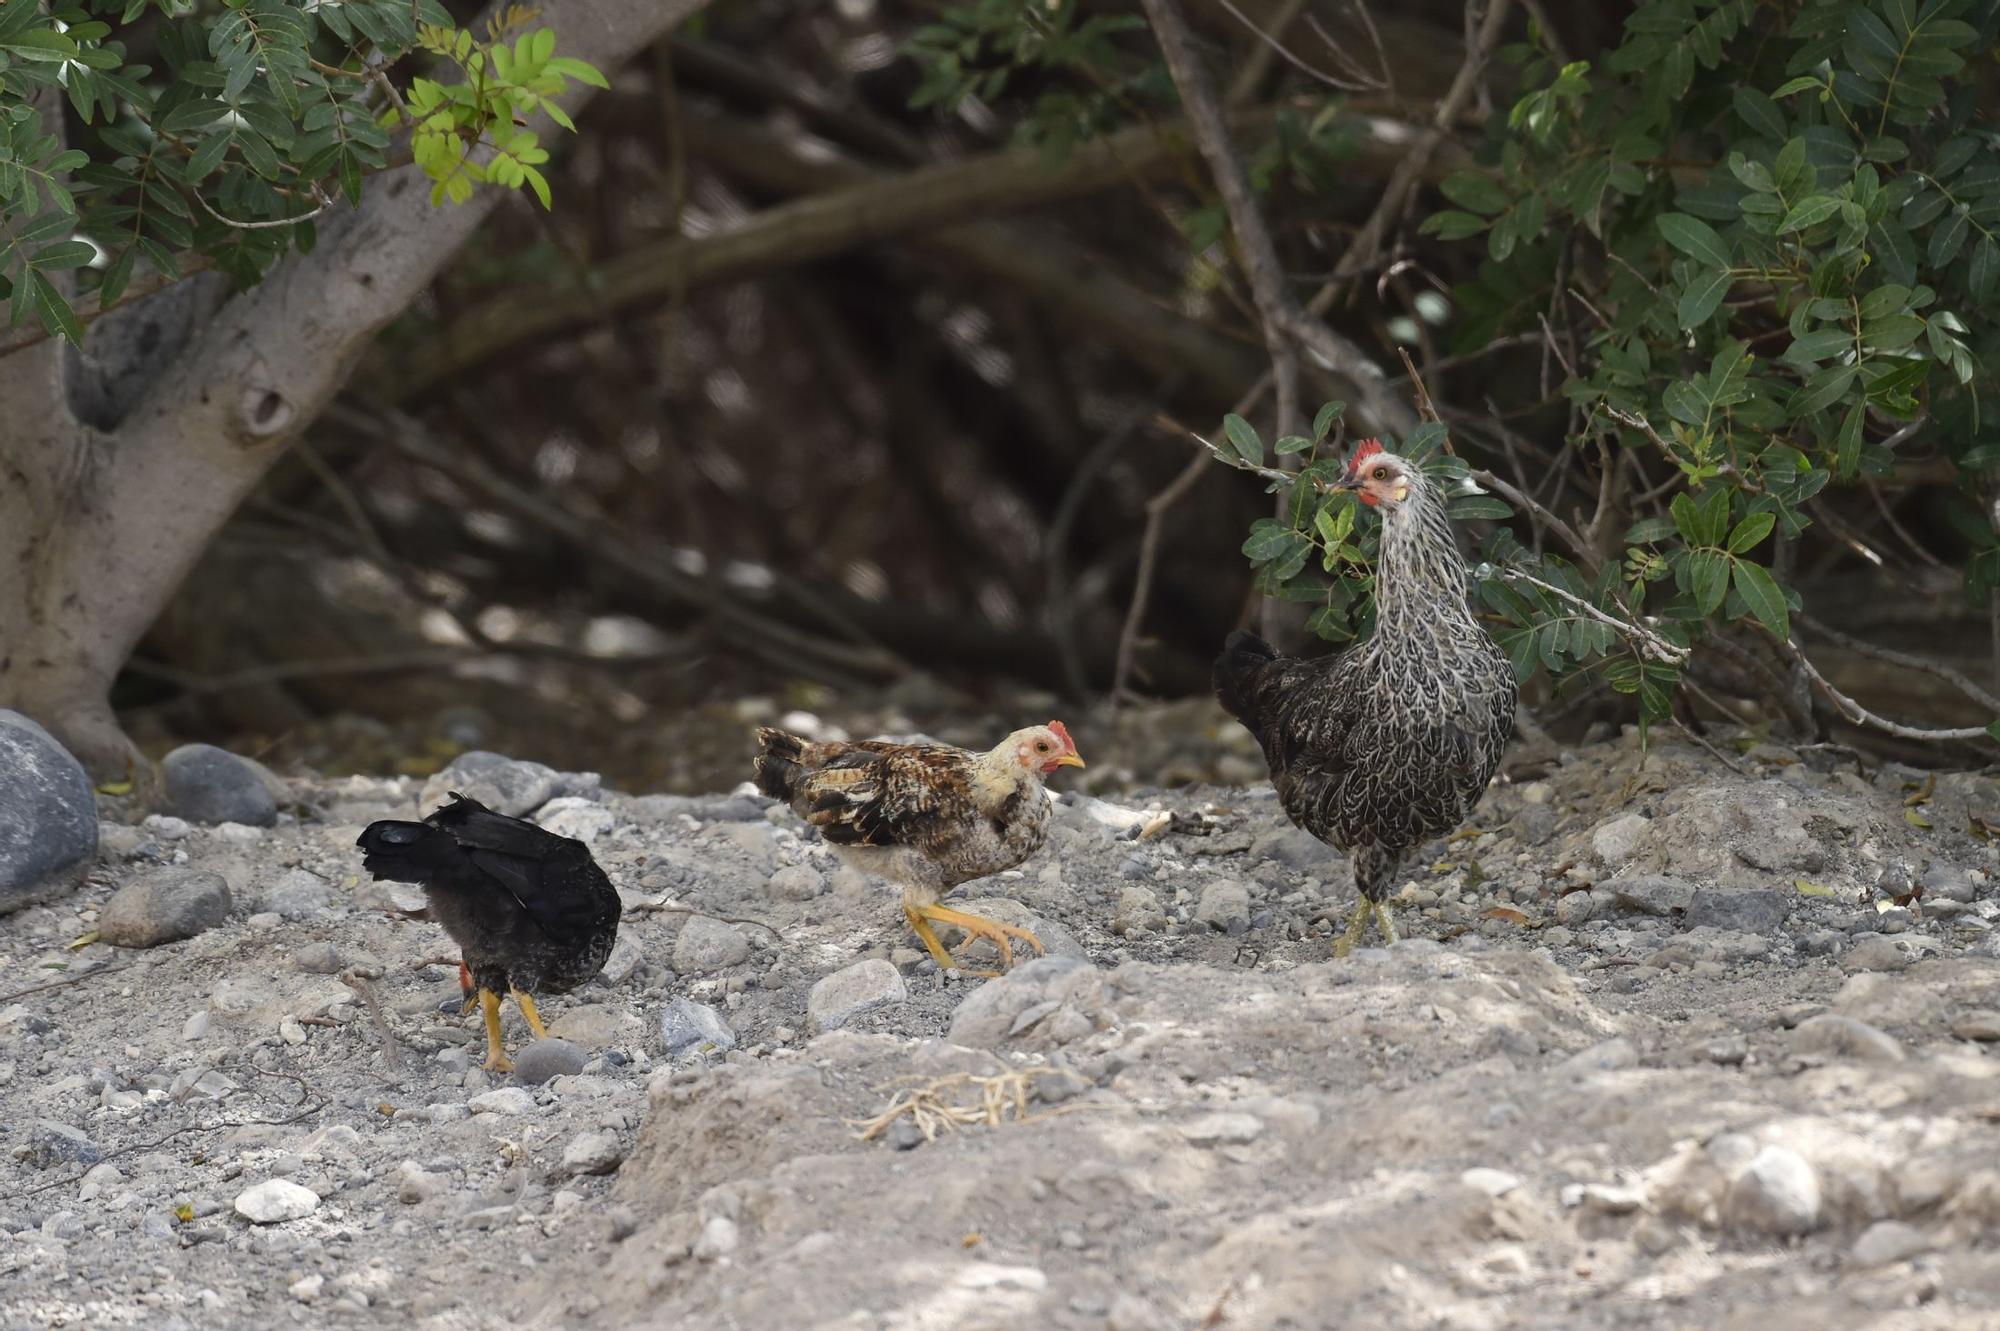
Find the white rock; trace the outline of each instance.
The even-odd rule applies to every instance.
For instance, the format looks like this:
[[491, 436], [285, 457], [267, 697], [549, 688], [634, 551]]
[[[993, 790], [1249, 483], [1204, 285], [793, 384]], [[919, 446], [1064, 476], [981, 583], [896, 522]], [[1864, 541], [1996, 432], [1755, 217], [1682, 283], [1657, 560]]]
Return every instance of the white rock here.
[[1638, 850], [1651, 824], [1651, 820], [1640, 814], [1626, 814], [1600, 825], [1593, 831], [1591, 841], [1593, 853], [1600, 863], [1608, 867], [1620, 865], [1631, 858]]
[[1464, 1171], [1459, 1178], [1462, 1184], [1496, 1198], [1502, 1196], [1520, 1186], [1521, 1180], [1517, 1175], [1491, 1167], [1476, 1167]]
[[536, 1105], [531, 1093], [519, 1087], [504, 1087], [474, 1096], [467, 1102], [473, 1114], [490, 1113], [504, 1115], [522, 1115], [534, 1112]]
[[280, 1022], [279, 1033], [282, 1040], [289, 1046], [299, 1046], [306, 1043], [307, 1035], [302, 1025], [294, 1018], [287, 1016]]
[[860, 1016], [888, 1005], [905, 1001], [908, 995], [901, 975], [890, 962], [877, 958], [857, 963], [820, 979], [809, 990], [807, 1009], [812, 1028], [818, 1033], [838, 1029]]
[[1262, 1121], [1254, 1115], [1241, 1112], [1217, 1112], [1204, 1115], [1182, 1127], [1182, 1136], [1191, 1143], [1198, 1145], [1242, 1144], [1252, 1141], [1262, 1133], [1264, 1126]]
[[398, 1201], [407, 1204], [418, 1204], [436, 1195], [444, 1189], [446, 1181], [442, 1176], [425, 1170], [414, 1160], [404, 1160], [399, 1164], [396, 1175]]
[[190, 1015], [183, 1026], [182, 1037], [184, 1041], [197, 1041], [206, 1037], [210, 1030], [211, 1018], [207, 1012], [198, 1010]]
[[1864, 1267], [1882, 1266], [1917, 1256], [1931, 1249], [1930, 1241], [1922, 1231], [1900, 1221], [1882, 1220], [1872, 1225], [1859, 1236], [1852, 1250], [1852, 1258], [1857, 1265]]
[[285, 1179], [271, 1179], [247, 1189], [234, 1199], [234, 1211], [256, 1224], [282, 1223], [311, 1215], [319, 1206], [321, 1198], [309, 1189]]
[[583, 1132], [571, 1139], [564, 1149], [562, 1156], [562, 1166], [570, 1175], [607, 1174], [615, 1171], [624, 1160], [624, 1150], [618, 1138], [609, 1132]]
[[292, 1298], [301, 1303], [311, 1303], [318, 1297], [325, 1284], [325, 1277], [317, 1274], [313, 1274], [300, 1279], [289, 1286], [289, 1293]]
[[543, 828], [556, 834], [589, 843], [612, 830], [617, 819], [608, 808], [593, 801], [571, 796], [550, 799], [536, 814], [535, 821]]
[[739, 1242], [738, 1225], [724, 1216], [718, 1215], [710, 1218], [704, 1225], [700, 1236], [693, 1247], [693, 1256], [700, 1261], [715, 1261], [734, 1252]]
[[1730, 1183], [1724, 1201], [1724, 1214], [1730, 1224], [1776, 1237], [1787, 1237], [1811, 1233], [1821, 1220], [1822, 1196], [1818, 1178], [1811, 1165], [1793, 1150], [1769, 1144], [1761, 1149]]

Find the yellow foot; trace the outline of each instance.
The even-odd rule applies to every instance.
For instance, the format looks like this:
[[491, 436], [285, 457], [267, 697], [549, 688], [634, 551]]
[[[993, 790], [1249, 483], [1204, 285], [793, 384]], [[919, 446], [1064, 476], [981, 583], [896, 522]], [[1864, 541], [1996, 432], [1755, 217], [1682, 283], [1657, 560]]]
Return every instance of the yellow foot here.
[[485, 1070], [495, 1072], [510, 1072], [514, 1070], [514, 1064], [504, 1051], [501, 1028], [499, 995], [481, 988], [478, 992], [478, 999], [483, 1014], [488, 1046], [487, 1056], [482, 1066]]
[[535, 1039], [547, 1039], [547, 1032], [540, 1018], [532, 996], [526, 992], [512, 989], [511, 993], [527, 1022]]
[[914, 907], [905, 906], [906, 919], [940, 969], [948, 971], [958, 964], [941, 942], [927, 920]]
[[[1045, 952], [1044, 945], [1032, 932], [983, 917], [932, 904], [907, 908], [912, 915], [926, 920], [955, 925], [970, 936], [970, 940], [985, 939], [992, 942], [1000, 953], [1002, 971], [1010, 969], [1013, 963], [1012, 941], [1018, 939], [1030, 946], [1038, 956]], [[957, 965], [947, 954], [939, 965]], [[972, 974], [990, 977], [1000, 972], [967, 972]], [[926, 940], [928, 946], [935, 942], [934, 935]], [[943, 949], [934, 947], [933, 956]], [[920, 937], [927, 931], [919, 929]]]
[[1333, 943], [1333, 957], [1346, 958], [1364, 937], [1367, 924], [1371, 916], [1377, 921], [1385, 946], [1397, 944], [1399, 936], [1390, 907], [1386, 903], [1370, 901], [1364, 897], [1358, 903], [1350, 917], [1347, 931]]

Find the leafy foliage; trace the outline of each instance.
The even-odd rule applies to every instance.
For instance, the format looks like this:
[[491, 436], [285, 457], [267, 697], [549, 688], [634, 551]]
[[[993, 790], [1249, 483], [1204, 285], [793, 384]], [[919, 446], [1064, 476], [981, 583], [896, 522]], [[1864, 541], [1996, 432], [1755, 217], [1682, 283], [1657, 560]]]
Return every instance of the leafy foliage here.
[[[603, 75], [583, 62], [556, 56], [553, 32], [533, 29], [534, 11], [516, 7], [479, 35], [457, 30], [439, 0], [234, 0], [199, 6], [172, 0], [7, 0], [0, 4], [0, 290], [13, 325], [36, 319], [49, 333], [80, 340], [75, 294], [92, 290], [106, 307], [125, 295], [142, 263], [168, 281], [198, 266], [215, 266], [245, 285], [254, 282], [291, 248], [311, 249], [317, 216], [340, 200], [358, 203], [364, 176], [399, 164], [392, 134], [408, 124], [411, 157], [434, 182], [433, 199], [465, 200], [479, 182], [532, 190], [547, 207], [548, 185], [537, 168], [548, 154], [517, 121], [538, 111], [573, 129], [553, 101], [573, 80], [604, 87]], [[411, 79], [406, 101], [390, 75], [396, 62], [418, 50], [441, 59], [444, 75]], [[124, 34], [144, 22], [158, 65], [132, 62]]]
[[[1622, 603], [1683, 645], [1736, 620], [1787, 641], [1798, 598], [1779, 577], [1780, 553], [1814, 522], [1814, 498], [1827, 484], [1890, 477], [1906, 451], [1943, 452], [1971, 488], [2000, 461], [2000, 421], [1983, 405], [1999, 368], [2000, 159], [1966, 62], [1994, 46], [2000, 9], [1992, 0], [1812, 0], [1782, 8], [1738, 0], [1646, 0], [1627, 20], [1622, 41], [1596, 65], [1558, 65], [1533, 46], [1513, 50], [1528, 88], [1471, 169], [1444, 183], [1452, 207], [1430, 216], [1423, 229], [1450, 241], [1483, 237], [1486, 259], [1458, 295], [1470, 317], [1456, 331], [1459, 350], [1536, 327], [1559, 283], [1582, 292], [1594, 319], [1564, 396], [1574, 406], [1572, 444], [1640, 450], [1672, 466], [1675, 481], [1626, 514], [1626, 558], [1605, 568], [1622, 583]], [[1542, 637], [1554, 610], [1481, 592], [1512, 628], [1518, 668], [1535, 662], [1557, 676], [1594, 666], [1595, 643]], [[1607, 671], [1611, 685], [1639, 697], [1645, 719], [1665, 716], [1677, 672], [1630, 655]], [[1975, 545], [1966, 590], [1981, 601], [2000, 583], [2000, 533], [1970, 504], [1962, 526]]]

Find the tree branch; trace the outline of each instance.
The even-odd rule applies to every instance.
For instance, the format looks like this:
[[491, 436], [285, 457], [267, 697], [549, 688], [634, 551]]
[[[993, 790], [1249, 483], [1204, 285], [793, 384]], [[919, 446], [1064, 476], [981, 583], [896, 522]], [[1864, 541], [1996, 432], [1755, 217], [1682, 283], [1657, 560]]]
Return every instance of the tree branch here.
[[1216, 94], [1178, 0], [1143, 0], [1143, 5], [1185, 109], [1191, 131], [1220, 194], [1270, 351], [1280, 402], [1296, 401], [1295, 346], [1307, 350], [1351, 384], [1363, 416], [1377, 427], [1406, 435], [1417, 423], [1408, 405], [1388, 390], [1386, 374], [1356, 345], [1298, 306], [1286, 286], [1284, 272]]

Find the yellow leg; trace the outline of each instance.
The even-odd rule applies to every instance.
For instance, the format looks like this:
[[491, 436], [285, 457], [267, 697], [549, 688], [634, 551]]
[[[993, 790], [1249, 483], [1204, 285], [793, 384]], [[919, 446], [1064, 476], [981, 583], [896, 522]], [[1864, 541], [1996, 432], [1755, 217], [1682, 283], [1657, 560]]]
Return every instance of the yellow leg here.
[[1019, 939], [1031, 946], [1038, 955], [1045, 952], [1044, 946], [1032, 932], [989, 919], [933, 904], [910, 907], [914, 913], [928, 920], [955, 925], [975, 939], [984, 938], [994, 943], [1000, 953], [1002, 970], [1012, 968], [1012, 939]]
[[1371, 916], [1378, 923], [1385, 946], [1398, 943], [1399, 936], [1390, 907], [1386, 902], [1372, 902], [1363, 896], [1350, 916], [1347, 930], [1333, 945], [1334, 958], [1346, 958], [1364, 937]]
[[547, 1032], [540, 1018], [532, 996], [526, 992], [518, 990], [511, 990], [512, 995], [527, 1021], [532, 1033], [537, 1040], [547, 1038]]
[[1365, 897], [1360, 900], [1349, 918], [1348, 926], [1344, 934], [1333, 943], [1333, 954], [1334, 958], [1345, 958], [1359, 942], [1364, 934], [1371, 911], [1371, 904]]
[[916, 908], [905, 906], [906, 919], [940, 969], [950, 969], [956, 966], [956, 962], [942, 944], [928, 922]]
[[501, 1029], [499, 996], [490, 990], [480, 989], [479, 1000], [483, 1014], [489, 1052], [482, 1066], [488, 1071], [501, 1072], [511, 1072], [514, 1068], [513, 1062], [504, 1051]]
[[1385, 945], [1393, 945], [1399, 942], [1399, 936], [1390, 907], [1387, 902], [1376, 902], [1374, 906], [1374, 913], [1383, 937]]

